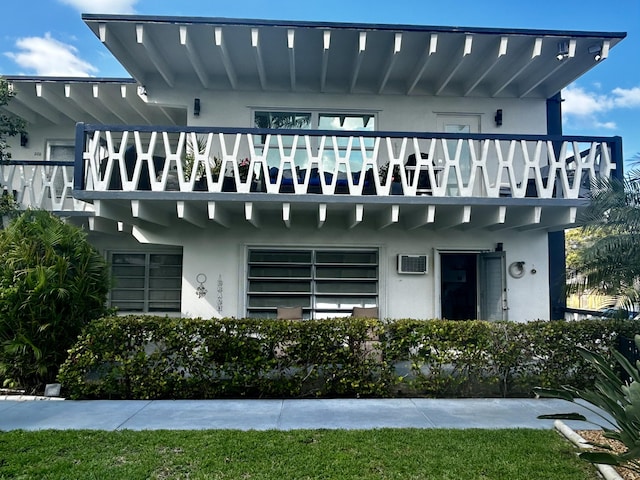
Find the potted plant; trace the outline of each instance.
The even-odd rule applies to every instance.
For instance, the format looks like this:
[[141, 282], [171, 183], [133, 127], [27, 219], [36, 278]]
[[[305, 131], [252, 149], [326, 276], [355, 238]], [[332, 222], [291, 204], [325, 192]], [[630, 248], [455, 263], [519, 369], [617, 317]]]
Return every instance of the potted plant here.
[[[206, 191], [207, 187], [206, 164], [200, 163], [194, 173], [195, 153], [202, 154], [206, 151], [206, 140], [201, 137], [196, 137], [196, 144], [194, 145], [190, 137], [187, 142], [186, 153], [182, 161], [185, 180], [190, 181], [193, 174], [195, 175], [194, 188], [195, 191]], [[216, 155], [212, 158], [208, 162], [213, 182], [217, 182], [221, 172], [222, 161]]]
[[[390, 193], [393, 195], [399, 195], [403, 194], [403, 191], [401, 181], [400, 167], [397, 165], [395, 165], [391, 174], [390, 178], [391, 182], [391, 186]], [[390, 164], [387, 163], [379, 168], [379, 177], [382, 185], [386, 185], [389, 180], [389, 168]]]

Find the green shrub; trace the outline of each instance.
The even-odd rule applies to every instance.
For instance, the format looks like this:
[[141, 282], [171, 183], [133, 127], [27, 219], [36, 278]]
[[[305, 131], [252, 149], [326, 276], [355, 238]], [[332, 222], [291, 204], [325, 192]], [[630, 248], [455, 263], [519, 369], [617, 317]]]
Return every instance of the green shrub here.
[[242, 319], [203, 320], [131, 316], [101, 319], [89, 325], [71, 350], [68, 359], [60, 370], [59, 378], [68, 394], [74, 398], [211, 398], [232, 397], [387, 396], [392, 378], [390, 369], [379, 357], [369, 338], [382, 332], [380, 322], [363, 319], [341, 319], [308, 321], [304, 322]]
[[578, 345], [608, 355], [620, 334], [627, 336], [639, 330], [640, 322], [631, 321], [535, 322], [525, 323], [430, 320], [402, 320], [386, 323], [375, 320], [344, 318], [309, 321], [295, 321], [242, 319], [174, 319], [143, 316], [100, 319], [89, 325], [73, 348], [59, 375], [67, 394], [75, 398], [179, 398], [380, 396], [401, 395], [447, 397], [497, 396], [530, 396], [534, 386], [558, 387], [568, 383], [587, 386], [594, 382], [595, 371], [574, 348]]
[[428, 320], [400, 320], [386, 325], [387, 339], [384, 354], [388, 363], [403, 366], [401, 388], [404, 394], [447, 397], [482, 396], [528, 396], [534, 386], [559, 386], [570, 382], [581, 385], [593, 384], [595, 372], [575, 349], [578, 345], [607, 354], [611, 348], [616, 346], [618, 335], [639, 330], [640, 322], [624, 322], [608, 320], [587, 320], [579, 322], [541, 321], [523, 323], [503, 322]]
[[108, 270], [105, 260], [86, 240], [86, 233], [45, 211], [26, 211], [12, 222], [8, 228], [0, 231], [0, 253], [2, 257], [0, 264], [0, 381], [3, 385], [33, 390], [40, 389], [43, 384], [55, 380], [59, 365], [64, 361], [67, 351], [72, 345], [86, 323], [105, 314], [105, 303], [109, 285]]

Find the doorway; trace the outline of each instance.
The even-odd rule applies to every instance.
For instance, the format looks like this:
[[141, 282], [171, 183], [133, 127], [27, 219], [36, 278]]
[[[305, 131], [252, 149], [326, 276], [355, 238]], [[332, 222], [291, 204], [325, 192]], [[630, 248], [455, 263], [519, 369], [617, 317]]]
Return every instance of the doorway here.
[[[438, 152], [438, 156], [450, 160], [451, 164], [457, 166], [454, 168], [450, 168], [444, 180], [447, 185], [447, 189], [448, 195], [455, 196], [461, 195], [461, 189], [469, 185], [471, 179], [473, 164], [473, 158], [471, 150], [471, 145], [468, 140], [458, 139], [448, 139], [443, 145], [444, 151]], [[480, 133], [480, 115], [474, 114], [437, 114], [437, 127], [439, 132], [455, 134], [475, 134]], [[479, 151], [475, 151], [475, 156], [477, 159]], [[480, 192], [472, 192], [477, 195]]]
[[440, 252], [440, 282], [441, 316], [446, 319], [455, 320], [481, 319], [486, 320], [506, 320], [507, 316], [505, 261], [504, 252]]

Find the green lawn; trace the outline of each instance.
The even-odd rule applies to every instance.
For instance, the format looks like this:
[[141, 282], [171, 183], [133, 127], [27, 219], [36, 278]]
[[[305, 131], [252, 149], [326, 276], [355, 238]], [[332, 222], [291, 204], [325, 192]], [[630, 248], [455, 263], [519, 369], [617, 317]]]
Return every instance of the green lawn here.
[[0, 479], [279, 479], [407, 479], [453, 480], [504, 479], [589, 480], [596, 479], [595, 469], [577, 458], [570, 444], [552, 430], [450, 430], [382, 429], [365, 431], [322, 430], [290, 431], [149, 431], [145, 432], [57, 431], [26, 432], [18, 431], [0, 433]]

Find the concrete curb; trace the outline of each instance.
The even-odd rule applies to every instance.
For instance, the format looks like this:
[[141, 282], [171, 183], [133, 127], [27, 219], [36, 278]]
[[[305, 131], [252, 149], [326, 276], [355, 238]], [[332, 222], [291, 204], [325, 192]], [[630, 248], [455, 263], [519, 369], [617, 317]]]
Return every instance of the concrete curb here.
[[[593, 448], [588, 442], [563, 422], [557, 419], [554, 423], [554, 428], [558, 431], [581, 450], [587, 450]], [[596, 467], [605, 480], [624, 480], [611, 465], [595, 464]]]
[[66, 398], [58, 397], [53, 397], [30, 395], [0, 395], [0, 401], [62, 401]]

